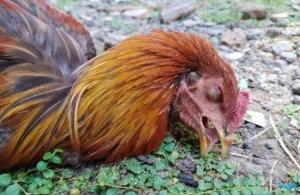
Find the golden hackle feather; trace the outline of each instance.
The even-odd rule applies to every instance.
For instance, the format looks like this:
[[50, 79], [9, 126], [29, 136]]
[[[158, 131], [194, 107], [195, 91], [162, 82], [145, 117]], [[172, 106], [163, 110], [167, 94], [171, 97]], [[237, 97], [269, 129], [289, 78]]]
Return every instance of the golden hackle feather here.
[[[220, 58], [215, 58], [216, 52], [206, 41], [194, 35], [186, 35], [182, 33], [155, 31], [148, 35], [136, 36], [128, 39], [117, 46], [99, 56], [88, 61], [94, 54], [94, 48], [87, 32], [73, 19], [52, 8], [43, 0], [16, 1], [0, 0], [0, 84], [10, 87], [0, 91], [0, 138], [8, 133], [8, 138], [0, 143], [0, 171], [31, 164], [40, 159], [45, 152], [58, 147], [78, 153], [83, 161], [103, 159], [109, 162], [143, 153], [149, 153], [157, 149], [161, 143], [166, 133], [170, 106], [181, 78], [190, 71], [201, 68], [209, 70], [210, 65], [215, 63]], [[217, 73], [212, 67], [212, 75]], [[7, 21], [16, 25], [12, 26]]]

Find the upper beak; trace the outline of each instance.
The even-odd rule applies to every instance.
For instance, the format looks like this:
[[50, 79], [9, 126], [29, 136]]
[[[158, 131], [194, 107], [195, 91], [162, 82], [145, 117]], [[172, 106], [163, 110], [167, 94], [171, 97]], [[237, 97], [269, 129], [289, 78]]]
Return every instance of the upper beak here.
[[200, 155], [203, 156], [208, 153], [216, 142], [219, 137], [219, 141], [220, 139], [222, 149], [221, 153], [222, 155], [226, 155], [227, 154], [229, 149], [232, 144], [232, 139], [233, 135], [229, 135], [225, 136], [224, 134], [225, 130], [218, 128], [213, 128], [214, 132], [207, 133], [209, 132], [207, 131], [212, 131], [211, 129], [209, 130], [202, 125], [201, 131], [197, 131], [198, 133], [200, 145]]

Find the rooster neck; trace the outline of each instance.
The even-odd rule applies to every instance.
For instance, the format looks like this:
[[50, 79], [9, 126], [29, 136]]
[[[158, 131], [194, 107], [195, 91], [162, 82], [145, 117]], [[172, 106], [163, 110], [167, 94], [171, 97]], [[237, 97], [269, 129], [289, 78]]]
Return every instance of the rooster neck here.
[[[181, 74], [187, 72], [187, 67], [181, 66], [171, 59], [144, 52], [140, 46], [126, 50], [121, 47], [111, 50], [96, 58], [82, 71], [71, 92], [72, 98], [71, 104], [76, 106], [72, 108], [77, 113], [77, 117], [70, 117], [71, 125], [70, 132], [73, 149], [80, 148], [80, 152], [84, 154], [83, 160], [89, 160], [105, 158], [110, 162], [129, 156], [134, 156], [143, 153], [150, 153], [158, 148], [166, 135], [170, 107], [173, 97], [176, 92], [178, 80]], [[79, 135], [74, 135], [76, 126], [82, 126], [79, 131]], [[77, 121], [83, 121], [81, 125], [73, 125]]]

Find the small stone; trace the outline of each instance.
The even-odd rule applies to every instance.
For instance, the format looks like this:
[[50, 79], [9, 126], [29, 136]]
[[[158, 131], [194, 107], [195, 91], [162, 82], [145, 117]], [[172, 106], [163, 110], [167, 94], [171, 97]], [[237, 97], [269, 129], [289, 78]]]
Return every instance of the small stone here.
[[181, 17], [187, 16], [193, 12], [198, 8], [204, 5], [202, 4], [196, 4], [187, 3], [168, 8], [162, 10], [161, 15], [162, 19], [164, 23], [169, 23], [176, 20]]
[[265, 143], [265, 147], [270, 150], [274, 149], [273, 148], [273, 146], [271, 144], [267, 143]]
[[266, 34], [268, 36], [274, 38], [280, 36], [282, 32], [282, 30], [276, 27], [271, 27], [267, 29]]
[[280, 60], [275, 60], [273, 64], [276, 66], [280, 66], [279, 67], [283, 66], [287, 66], [287, 62], [283, 60], [278, 59]]
[[292, 8], [297, 11], [300, 11], [300, 5], [292, 5]]
[[210, 38], [210, 40], [211, 44], [215, 46], [219, 45], [220, 41], [219, 41], [218, 37], [214, 37], [216, 36]]
[[252, 18], [256, 19], [261, 20], [265, 19], [267, 16], [267, 9], [263, 6], [260, 4], [248, 2], [246, 3], [240, 3], [237, 7], [237, 11], [242, 13], [242, 19], [248, 19]]
[[300, 57], [300, 48], [299, 46], [296, 50], [296, 54]]
[[297, 135], [298, 131], [293, 129], [289, 129], [288, 132], [290, 135]]
[[142, 8], [141, 9], [127, 10], [122, 14], [125, 16], [130, 17], [138, 19], [145, 19], [148, 15], [151, 12], [148, 9]]
[[279, 19], [282, 18], [287, 18], [288, 16], [288, 14], [286, 13], [277, 13], [275, 15], [274, 13], [271, 17], [271, 20], [275, 22]]
[[295, 82], [298, 80], [296, 80], [292, 86], [292, 90], [294, 94], [299, 95], [300, 95], [300, 82]]
[[265, 109], [267, 111], [273, 110], [271, 109], [274, 107], [274, 103], [272, 102], [268, 102], [264, 104], [263, 105], [263, 109]]
[[256, 127], [256, 125], [252, 123], [247, 123], [246, 126], [248, 129], [254, 130]]
[[225, 56], [228, 60], [233, 61], [237, 61], [243, 59], [244, 54], [239, 52], [234, 52], [229, 54], [228, 54]]
[[287, 27], [289, 24], [289, 18], [279, 18], [276, 23], [277, 26], [282, 27]]
[[225, 32], [222, 36], [221, 39], [221, 43], [225, 45], [227, 45], [231, 47], [237, 47], [241, 48], [245, 47], [246, 38], [246, 34], [245, 33], [242, 29], [238, 28], [237, 28], [232, 31]]
[[247, 30], [246, 33], [247, 39], [250, 39], [248, 40], [258, 38], [260, 36], [264, 34], [264, 31], [261, 29], [249, 29], [251, 30]]
[[244, 143], [243, 148], [246, 149], [252, 149], [253, 147], [253, 145], [251, 141], [246, 140]]
[[105, 44], [105, 49], [107, 49], [111, 47], [116, 45], [127, 38], [129, 37], [126, 36], [121, 34], [109, 33], [107, 35], [103, 37]]
[[297, 55], [295, 53], [291, 52], [282, 52], [280, 56], [281, 58], [282, 59], [283, 59], [289, 63], [292, 63], [296, 61], [297, 57]]
[[253, 163], [258, 164], [256, 165], [260, 165], [263, 164], [262, 160], [258, 158], [253, 158]]
[[203, 24], [203, 22], [201, 21], [197, 21], [189, 19], [184, 21], [183, 20], [182, 24], [187, 27], [191, 27]]
[[300, 96], [295, 96], [294, 101], [293, 99], [293, 104], [300, 104]]
[[293, 50], [293, 47], [291, 43], [287, 41], [280, 41], [276, 43], [272, 46], [272, 50], [276, 55], [280, 55], [283, 52], [288, 52]]

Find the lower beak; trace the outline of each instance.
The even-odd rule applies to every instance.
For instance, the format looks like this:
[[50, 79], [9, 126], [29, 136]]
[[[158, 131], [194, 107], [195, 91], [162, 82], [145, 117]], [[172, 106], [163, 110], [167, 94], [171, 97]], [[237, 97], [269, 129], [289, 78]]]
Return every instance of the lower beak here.
[[[210, 141], [205, 134], [205, 129], [203, 126], [203, 131], [198, 131], [199, 140], [200, 144], [200, 155], [203, 156], [211, 150], [212, 146], [214, 143], [210, 143]], [[223, 130], [216, 130], [218, 134], [222, 149], [221, 151], [221, 155], [224, 156], [227, 154], [229, 149], [232, 144], [232, 141], [233, 135], [224, 136]]]
[[219, 132], [218, 130], [219, 137], [221, 144], [222, 149], [221, 154], [223, 156], [225, 156], [227, 154], [229, 149], [232, 144], [233, 135], [229, 135], [225, 137], [223, 132]]

